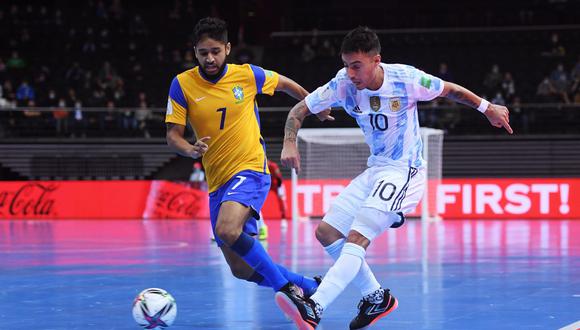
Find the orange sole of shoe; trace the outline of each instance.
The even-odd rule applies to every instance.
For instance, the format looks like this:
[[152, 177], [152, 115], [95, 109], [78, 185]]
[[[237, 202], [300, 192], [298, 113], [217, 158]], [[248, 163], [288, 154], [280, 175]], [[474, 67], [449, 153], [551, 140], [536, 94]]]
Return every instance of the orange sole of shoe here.
[[302, 319], [301, 315], [298, 309], [294, 304], [291, 299], [284, 294], [278, 292], [275, 296], [275, 301], [278, 306], [286, 316], [288, 318], [293, 321], [299, 330], [314, 330], [315, 328], [311, 325]]
[[[398, 301], [397, 299], [393, 297], [395, 300], [393, 307], [381, 314], [366, 327], [369, 327], [378, 321], [385, 316], [386, 316], [395, 310], [398, 306]], [[365, 329], [364, 327], [363, 329]]]

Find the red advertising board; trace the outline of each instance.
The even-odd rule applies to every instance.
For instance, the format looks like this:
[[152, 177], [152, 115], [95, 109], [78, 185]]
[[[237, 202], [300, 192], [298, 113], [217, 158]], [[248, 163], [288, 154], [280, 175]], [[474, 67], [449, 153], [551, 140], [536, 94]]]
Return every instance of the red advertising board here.
[[207, 192], [197, 189], [186, 183], [177, 183], [166, 181], [18, 181], [14, 182], [0, 182], [0, 219], [104, 219], [179, 218], [209, 217], [207, 197]]
[[[475, 218], [512, 219], [555, 218], [580, 219], [580, 204], [573, 197], [580, 196], [580, 179], [565, 178], [547, 179], [491, 179], [471, 178], [469, 179], [444, 179], [436, 188], [433, 207], [443, 219], [466, 219]], [[350, 180], [299, 180], [298, 189], [298, 209], [301, 216], [321, 217], [327, 210], [335, 196], [348, 184]], [[275, 212], [268, 203], [264, 212], [267, 215]], [[291, 196], [291, 185], [289, 179], [285, 183], [288, 190], [288, 196]], [[420, 205], [412, 215], [420, 216]]]
[[437, 189], [437, 210], [443, 218], [511, 218], [525, 219], [540, 218], [580, 218], [580, 203], [573, 197], [580, 196], [580, 179], [446, 179]]
[[[7, 182], [0, 182], [0, 219], [142, 219], [177, 218], [188, 219], [209, 217], [207, 192], [186, 182], [154, 181], [29, 181]], [[558, 178], [554, 179], [445, 179], [436, 189], [433, 207], [443, 219], [474, 219], [478, 218], [501, 219], [580, 219], [580, 205], [574, 197], [580, 196], [580, 179]], [[349, 179], [339, 180], [299, 180], [298, 191], [299, 215], [321, 217], [327, 211], [332, 201], [349, 183]], [[280, 215], [278, 201], [271, 191], [262, 211], [266, 219], [278, 219]], [[291, 184], [288, 179], [285, 183], [287, 191], [287, 212], [290, 217]]]

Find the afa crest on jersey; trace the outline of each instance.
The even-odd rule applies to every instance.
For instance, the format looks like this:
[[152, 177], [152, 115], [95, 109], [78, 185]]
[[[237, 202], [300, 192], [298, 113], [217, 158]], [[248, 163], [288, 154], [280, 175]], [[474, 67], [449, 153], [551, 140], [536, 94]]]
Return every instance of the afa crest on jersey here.
[[396, 97], [397, 98], [391, 98], [389, 101], [390, 105], [390, 109], [392, 112], [396, 112], [400, 110], [401, 108], [401, 102], [400, 98]]
[[369, 103], [372, 110], [376, 112], [380, 110], [381, 105], [380, 98], [379, 96], [371, 96], [369, 99]]
[[243, 102], [244, 98], [244, 95], [243, 88], [239, 86], [235, 86], [232, 90], [234, 96], [236, 100], [236, 104]]

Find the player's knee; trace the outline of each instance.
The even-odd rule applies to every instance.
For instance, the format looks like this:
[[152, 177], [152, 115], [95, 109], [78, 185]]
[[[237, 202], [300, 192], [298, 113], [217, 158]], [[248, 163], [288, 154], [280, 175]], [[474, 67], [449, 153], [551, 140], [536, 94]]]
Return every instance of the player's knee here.
[[241, 229], [235, 227], [231, 225], [226, 222], [218, 222], [215, 229], [215, 231], [217, 236], [224, 242], [229, 246], [235, 243], [239, 237], [241, 233]]
[[317, 239], [323, 246], [327, 246], [339, 239], [344, 238], [342, 234], [332, 226], [325, 222], [321, 222], [318, 226], [315, 232], [315, 235]]
[[349, 234], [347, 238], [347, 243], [352, 243], [362, 247], [365, 249], [370, 245], [370, 240], [356, 230], [352, 230]]
[[[364, 240], [358, 236], [358, 234], [371, 241], [385, 230], [391, 227], [391, 225], [401, 219], [397, 213], [393, 212], [384, 212], [384, 211], [369, 207], [362, 207], [358, 212], [351, 228], [348, 239], [350, 242], [351, 238], [351, 234], [353, 235], [352, 240], [355, 240], [359, 242]], [[357, 233], [352, 234], [353, 230]]]
[[315, 234], [316, 237], [323, 246], [328, 246], [336, 241], [345, 237], [352, 222], [352, 217], [346, 212], [334, 205], [332, 205], [317, 228]]

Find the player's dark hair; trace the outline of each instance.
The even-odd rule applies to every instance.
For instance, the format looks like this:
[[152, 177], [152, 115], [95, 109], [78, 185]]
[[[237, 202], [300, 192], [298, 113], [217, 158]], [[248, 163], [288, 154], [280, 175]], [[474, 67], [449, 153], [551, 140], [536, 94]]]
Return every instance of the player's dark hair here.
[[342, 42], [340, 53], [344, 54], [361, 52], [366, 53], [373, 53], [380, 54], [381, 50], [381, 47], [379, 39], [377, 35], [374, 31], [369, 28], [365, 26], [359, 26], [348, 33], [344, 38]]
[[203, 38], [208, 37], [215, 40], [220, 41], [227, 45], [228, 41], [228, 37], [227, 26], [226, 22], [218, 18], [211, 17], [207, 17], [198, 21], [194, 29], [193, 38], [194, 46]]

